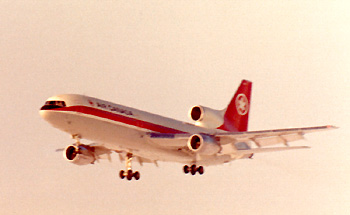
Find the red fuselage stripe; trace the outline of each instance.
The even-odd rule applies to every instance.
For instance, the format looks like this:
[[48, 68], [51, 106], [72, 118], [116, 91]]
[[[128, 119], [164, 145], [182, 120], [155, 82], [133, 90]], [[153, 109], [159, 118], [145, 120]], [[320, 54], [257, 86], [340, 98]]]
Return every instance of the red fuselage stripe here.
[[144, 121], [118, 114], [113, 113], [106, 111], [90, 107], [82, 106], [70, 106], [72, 107], [67, 107], [55, 109], [53, 109], [53, 111], [57, 110], [58, 111], [64, 111], [81, 113], [98, 117], [111, 120], [122, 123], [138, 127], [140, 128], [149, 130], [162, 133], [171, 133], [175, 134], [182, 133], [187, 133], [182, 131], [171, 128]]

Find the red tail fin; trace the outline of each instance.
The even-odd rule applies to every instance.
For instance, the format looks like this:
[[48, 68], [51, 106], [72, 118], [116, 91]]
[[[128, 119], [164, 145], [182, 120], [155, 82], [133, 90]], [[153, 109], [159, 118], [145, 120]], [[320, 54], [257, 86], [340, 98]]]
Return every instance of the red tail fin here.
[[234, 132], [237, 131], [241, 132], [243, 131], [247, 131], [248, 127], [248, 123], [250, 106], [251, 96], [252, 82], [243, 79], [239, 87], [231, 101], [226, 109], [226, 111], [224, 115], [224, 124], [218, 128], [226, 131], [230, 131]]

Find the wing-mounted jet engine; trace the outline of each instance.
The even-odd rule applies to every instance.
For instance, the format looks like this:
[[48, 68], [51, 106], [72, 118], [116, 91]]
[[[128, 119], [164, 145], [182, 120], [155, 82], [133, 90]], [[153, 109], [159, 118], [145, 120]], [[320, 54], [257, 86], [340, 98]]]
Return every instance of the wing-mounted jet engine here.
[[188, 147], [192, 152], [197, 153], [201, 155], [213, 155], [219, 152], [220, 152], [221, 148], [220, 144], [212, 137], [208, 135], [195, 134], [191, 136], [188, 141]]
[[81, 144], [78, 145], [74, 144], [76, 145], [71, 145], [67, 146], [63, 152], [63, 155], [65, 159], [74, 164], [78, 165], [82, 165], [93, 164], [96, 160], [101, 159], [101, 155], [106, 154], [108, 155], [108, 159], [110, 159], [111, 150], [108, 149], [102, 146], [92, 146]]

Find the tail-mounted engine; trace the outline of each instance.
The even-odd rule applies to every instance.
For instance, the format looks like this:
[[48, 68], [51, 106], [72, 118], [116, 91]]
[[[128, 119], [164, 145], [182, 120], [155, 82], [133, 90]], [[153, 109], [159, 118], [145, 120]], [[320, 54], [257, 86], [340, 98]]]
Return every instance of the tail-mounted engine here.
[[198, 126], [209, 128], [215, 128], [219, 127], [224, 124], [224, 111], [215, 110], [207, 107], [201, 106], [195, 106], [190, 109], [189, 113], [189, 117], [197, 123], [194, 123]]
[[95, 156], [95, 148], [87, 145], [69, 145], [63, 152], [63, 156], [70, 162], [79, 165], [85, 165], [94, 163], [96, 159]]
[[188, 148], [192, 151], [199, 154], [206, 155], [213, 155], [221, 151], [221, 147], [220, 145], [213, 137], [206, 135], [195, 134], [191, 136], [188, 141]]

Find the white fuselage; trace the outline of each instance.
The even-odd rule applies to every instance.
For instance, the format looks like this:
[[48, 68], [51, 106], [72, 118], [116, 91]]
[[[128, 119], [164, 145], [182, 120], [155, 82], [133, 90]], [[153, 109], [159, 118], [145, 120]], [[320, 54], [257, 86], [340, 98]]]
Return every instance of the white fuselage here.
[[65, 107], [54, 109], [40, 110], [40, 115], [51, 124], [57, 128], [72, 135], [78, 135], [83, 139], [87, 139], [106, 146], [114, 150], [119, 151], [131, 152], [136, 155], [153, 160], [168, 161], [173, 161], [183, 163], [191, 163], [194, 159], [195, 155], [178, 150], [173, 150], [152, 144], [144, 137], [146, 133], [150, 132], [179, 134], [184, 133], [215, 133], [217, 129], [209, 129], [200, 127], [187, 123], [168, 118], [120, 105], [94, 98], [80, 95], [68, 94], [51, 97], [46, 101], [65, 101]]
[[[138, 171], [134, 172], [131, 167], [131, 159], [135, 159], [140, 163], [156, 163], [160, 161], [175, 162], [185, 164], [183, 168], [184, 173], [195, 175], [197, 171], [200, 175], [204, 173], [203, 166], [216, 165], [226, 163], [238, 159], [252, 158], [253, 154], [271, 152], [310, 148], [306, 146], [288, 146], [289, 142], [303, 139], [305, 133], [333, 129], [337, 127], [331, 126], [324, 126], [253, 131], [248, 131], [248, 123], [251, 99], [252, 81], [242, 80], [240, 86], [224, 110], [217, 110], [199, 105], [192, 107], [189, 112], [189, 117], [197, 123], [195, 125], [109, 102], [95, 98], [81, 95], [71, 94], [60, 95], [49, 98], [40, 109], [40, 115], [53, 126], [69, 134], [76, 139], [76, 143], [67, 146], [63, 152], [64, 157], [70, 162], [77, 165], [84, 165], [91, 164], [105, 156], [109, 158], [112, 152], [118, 153], [120, 160], [125, 160], [126, 169], [119, 172], [120, 178], [139, 179], [140, 175]], [[80, 143], [80, 139], [91, 140], [93, 144]], [[282, 143], [284, 147], [271, 147]]]

